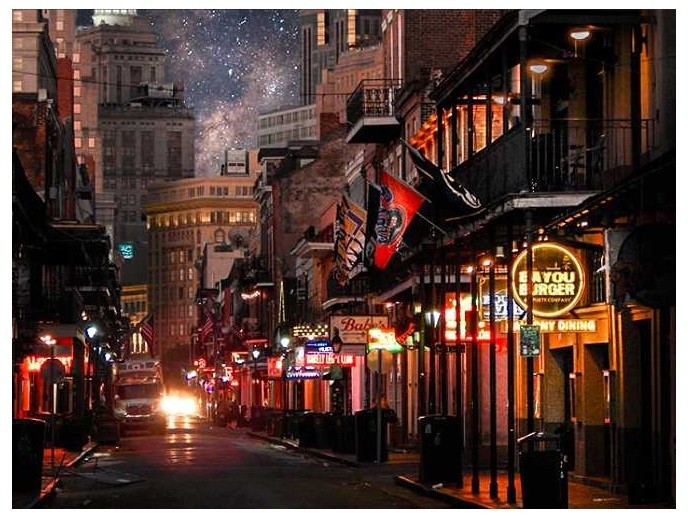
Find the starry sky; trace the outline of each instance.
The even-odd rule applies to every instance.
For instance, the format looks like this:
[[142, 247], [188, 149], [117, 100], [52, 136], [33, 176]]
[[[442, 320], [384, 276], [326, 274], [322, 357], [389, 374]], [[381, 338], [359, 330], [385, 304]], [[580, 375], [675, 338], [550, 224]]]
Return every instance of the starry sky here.
[[[217, 175], [227, 147], [254, 148], [257, 142], [257, 114], [299, 104], [299, 25], [298, 10], [257, 9], [253, 10], [226, 9], [188, 10], [138, 9], [137, 14], [149, 20], [152, 28], [160, 37], [160, 43], [167, 53], [166, 81], [182, 81], [186, 105], [194, 109], [196, 120], [196, 176]], [[78, 25], [91, 25], [92, 9], [79, 12]]]

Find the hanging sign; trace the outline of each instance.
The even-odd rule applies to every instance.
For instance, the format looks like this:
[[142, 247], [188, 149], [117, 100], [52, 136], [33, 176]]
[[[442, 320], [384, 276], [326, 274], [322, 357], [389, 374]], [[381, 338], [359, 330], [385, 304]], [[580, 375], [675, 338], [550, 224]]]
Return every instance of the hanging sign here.
[[540, 327], [536, 325], [521, 325], [520, 330], [520, 354], [525, 357], [532, 357], [540, 355]]
[[[572, 252], [560, 245], [548, 243], [540, 243], [531, 247], [533, 260], [532, 279], [531, 289], [533, 302], [533, 315], [544, 317], [557, 317], [565, 314], [576, 306], [583, 293], [584, 285], [584, 273], [580, 262]], [[513, 297], [520, 307], [527, 310], [528, 290], [527, 249], [521, 252], [515, 259], [512, 270], [513, 281], [512, 288]]]

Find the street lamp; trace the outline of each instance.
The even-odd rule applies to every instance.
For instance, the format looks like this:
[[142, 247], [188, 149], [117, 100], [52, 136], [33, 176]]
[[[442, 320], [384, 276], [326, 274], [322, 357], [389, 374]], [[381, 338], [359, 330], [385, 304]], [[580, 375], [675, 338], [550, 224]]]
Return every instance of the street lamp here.
[[46, 345], [50, 347], [51, 352], [50, 369], [50, 378], [52, 401], [52, 405], [50, 414], [51, 418], [51, 467], [54, 467], [55, 430], [56, 399], [57, 391], [57, 384], [54, 378], [55, 352], [55, 345], [57, 341], [51, 335], [47, 334], [40, 337], [41, 341]]
[[251, 352], [254, 364], [254, 373], [253, 377], [255, 398], [254, 401], [256, 406], [260, 406], [259, 400], [258, 385], [259, 385], [258, 378], [258, 371], [257, 366], [258, 360], [261, 354], [261, 352], [258, 348], [254, 348]]
[[89, 387], [88, 404], [89, 410], [93, 410], [93, 397], [94, 379], [97, 378], [97, 367], [95, 357], [96, 354], [95, 349], [95, 338], [99, 332], [98, 328], [95, 325], [91, 325], [86, 328], [86, 333], [91, 349], [89, 353], [89, 375], [90, 383]]

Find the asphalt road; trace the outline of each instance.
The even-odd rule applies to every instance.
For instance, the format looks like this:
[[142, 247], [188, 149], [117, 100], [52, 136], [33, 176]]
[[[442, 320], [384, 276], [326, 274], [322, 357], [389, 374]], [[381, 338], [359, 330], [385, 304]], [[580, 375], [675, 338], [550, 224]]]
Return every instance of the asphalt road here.
[[286, 447], [250, 437], [240, 431], [209, 426], [204, 421], [175, 418], [169, 420], [167, 432], [163, 435], [132, 433], [123, 438], [118, 446], [101, 446], [90, 458], [63, 473], [59, 491], [47, 508], [58, 509], [210, 509], [409, 509], [420, 508], [447, 509], [446, 504], [414, 493], [394, 483], [394, 475], [406, 472], [405, 465], [352, 467], [300, 453]]

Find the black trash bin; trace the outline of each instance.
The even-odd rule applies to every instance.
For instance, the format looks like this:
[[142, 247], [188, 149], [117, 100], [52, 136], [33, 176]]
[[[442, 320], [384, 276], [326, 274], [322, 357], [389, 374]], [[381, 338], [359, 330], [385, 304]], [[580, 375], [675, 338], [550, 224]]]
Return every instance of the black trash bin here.
[[428, 415], [419, 418], [420, 448], [420, 482], [425, 484], [456, 483], [460, 481], [461, 473], [461, 438], [459, 417], [446, 415]]
[[334, 452], [347, 454], [351, 454], [355, 453], [355, 440], [354, 419], [353, 415], [340, 415], [332, 415], [332, 434], [331, 447]]
[[[377, 409], [371, 408], [358, 411], [354, 413], [355, 433], [355, 441], [356, 459], [360, 462], [372, 462], [377, 460]], [[386, 429], [388, 421], [382, 411], [381, 420], [381, 429], [382, 437], [381, 441], [380, 462], [384, 462], [388, 460], [388, 455]]]
[[12, 453], [13, 457], [12, 474], [12, 491], [16, 492], [38, 494], [42, 486], [42, 476], [43, 460], [46, 432], [46, 422], [42, 420], [26, 418], [27, 419], [13, 419], [13, 444]]
[[322, 413], [316, 415], [314, 420], [315, 430], [316, 448], [321, 449], [327, 449], [331, 447], [332, 442], [333, 420], [331, 413]]
[[316, 418], [319, 414], [312, 412], [305, 412], [299, 416], [298, 431], [298, 435], [299, 447], [313, 448], [317, 446], [316, 429]]
[[519, 449], [519, 468], [521, 480], [521, 492], [523, 508], [542, 508], [547, 509], [568, 508], [568, 481], [566, 465], [561, 445], [561, 439], [558, 435], [534, 432], [518, 439]]

